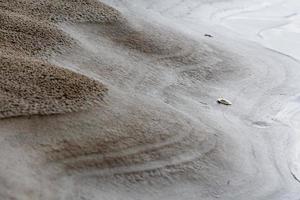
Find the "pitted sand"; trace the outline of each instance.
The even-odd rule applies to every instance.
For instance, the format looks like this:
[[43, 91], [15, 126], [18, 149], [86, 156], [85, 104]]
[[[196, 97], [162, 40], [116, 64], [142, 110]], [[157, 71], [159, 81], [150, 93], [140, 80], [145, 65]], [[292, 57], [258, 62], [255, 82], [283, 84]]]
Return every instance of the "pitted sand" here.
[[60, 46], [69, 46], [71, 43], [71, 39], [69, 38], [53, 24], [46, 21], [41, 21], [22, 15], [8, 11], [4, 10], [0, 10], [0, 49], [4, 52], [11, 51], [10, 55], [14, 54], [15, 56], [22, 55], [33, 56], [39, 54], [41, 54], [48, 50], [48, 51], [55, 47], [57, 51]]
[[0, 70], [1, 84], [0, 89], [1, 93], [0, 100], [0, 118], [24, 115], [41, 114], [55, 114], [76, 111], [88, 108], [92, 100], [98, 100], [102, 98], [103, 94], [106, 90], [102, 85], [97, 82], [79, 74], [63, 69], [61, 69], [47, 63], [37, 60], [12, 56], [11, 57], [1, 56]]
[[74, 44], [74, 41], [57, 27], [56, 23], [61, 22], [85, 22], [112, 23], [120, 18], [119, 13], [113, 9], [95, 0], [53, 0], [49, 1], [43, 0], [39, 1], [31, 0], [8, 0], [6, 1], [0, 1], [0, 76], [1, 83], [0, 90], [0, 118], [29, 115], [38, 114], [42, 115], [62, 113], [82, 110], [87, 109], [96, 102], [101, 102], [104, 94], [107, 89], [100, 83], [65, 69], [61, 69], [48, 63], [44, 59], [48, 53], [59, 53]]
[[112, 8], [96, 0], [38, 0], [7, 0], [4, 2], [1, 1], [0, 5], [0, 9], [18, 13], [35, 19], [56, 22], [70, 21], [75, 22], [81, 22], [85, 21], [92, 22], [111, 23], [114, 22], [120, 18], [119, 12]]

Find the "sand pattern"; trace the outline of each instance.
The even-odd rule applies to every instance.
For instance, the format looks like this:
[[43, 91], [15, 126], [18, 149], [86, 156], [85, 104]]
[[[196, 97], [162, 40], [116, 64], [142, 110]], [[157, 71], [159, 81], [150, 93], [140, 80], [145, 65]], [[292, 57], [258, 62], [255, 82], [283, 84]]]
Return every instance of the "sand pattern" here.
[[[269, 9], [273, 0], [266, 0], [259, 6], [249, 7], [246, 0], [235, 1], [227, 0], [71, 0], [0, 0], [0, 199], [35, 200], [112, 200], [183, 200], [209, 200], [222, 199], [265, 200], [300, 199], [299, 173], [299, 101], [298, 96], [285, 104], [287, 99], [299, 92], [299, 60], [239, 37], [224, 27], [224, 23], [247, 26], [243, 31], [248, 32], [248, 26], [258, 19], [256, 11], [265, 5]], [[268, 28], [275, 18], [264, 16], [254, 24], [258, 29], [263, 21], [272, 21], [266, 24]], [[219, 97], [227, 98], [233, 105], [225, 106], [216, 102]], [[297, 14], [283, 14], [284, 18], [293, 19]], [[251, 23], [235, 23], [236, 19], [250, 20]], [[252, 11], [256, 20], [243, 17], [243, 13], [248, 16]], [[267, 33], [265, 28], [260, 37]]]
[[46, 62], [26, 57], [6, 56], [1, 56], [0, 71], [1, 81], [0, 114], [0, 118], [27, 115], [38, 114], [42, 115], [63, 113], [86, 109], [94, 103], [93, 101], [97, 101], [102, 98], [104, 93], [106, 90], [103, 85], [85, 76], [63, 69], [54, 66]]
[[20, 116], [37, 114], [42, 115], [63, 113], [84, 110], [89, 108], [97, 102], [101, 102], [104, 94], [107, 90], [104, 85], [89, 78], [65, 69], [61, 69], [47, 62], [47, 55], [54, 53], [59, 54], [74, 45], [74, 41], [59, 29], [56, 24], [60, 22], [85, 22], [112, 23], [119, 18], [119, 14], [114, 9], [92, 0], [74, 1], [69, 0], [41, 1], [9, 0], [0, 2], [0, 74], [1, 84], [0, 88], [1, 92], [0, 102], [1, 106], [0, 113], [0, 118]]

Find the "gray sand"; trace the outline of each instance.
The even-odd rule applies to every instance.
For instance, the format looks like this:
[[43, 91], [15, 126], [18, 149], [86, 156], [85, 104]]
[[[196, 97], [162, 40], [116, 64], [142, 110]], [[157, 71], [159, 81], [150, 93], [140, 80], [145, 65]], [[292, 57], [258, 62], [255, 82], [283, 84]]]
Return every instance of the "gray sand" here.
[[[0, 199], [37, 200], [170, 200], [211, 200], [215, 199], [230, 200], [234, 199], [251, 200], [297, 200], [300, 196], [298, 162], [298, 98], [292, 97], [300, 91], [299, 79], [300, 75], [298, 60], [265, 47], [257, 42], [250, 41], [224, 27], [222, 23], [228, 16], [235, 16], [237, 7], [248, 14], [264, 6], [259, 4], [249, 11], [245, 10], [253, 0], [194, 0], [182, 1], [130, 0], [103, 0], [106, 4], [93, 0], [29, 0], [8, 0], [0, 2], [0, 82]], [[221, 96], [232, 102], [232, 106], [224, 106], [215, 101]], [[214, 37], [204, 37], [209, 34]]]

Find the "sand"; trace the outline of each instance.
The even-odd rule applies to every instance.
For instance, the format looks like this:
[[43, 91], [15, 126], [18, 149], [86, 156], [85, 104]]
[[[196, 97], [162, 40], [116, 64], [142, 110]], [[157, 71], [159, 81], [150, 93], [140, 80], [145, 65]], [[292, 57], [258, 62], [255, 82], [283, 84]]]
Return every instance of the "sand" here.
[[36, 114], [40, 115], [55, 114], [78, 111], [89, 108], [96, 102], [102, 99], [106, 91], [105, 87], [101, 84], [93, 80], [81, 75], [52, 65], [46, 62], [26, 57], [8, 56], [1, 56], [0, 70], [1, 78], [1, 101], [0, 118], [35, 115]]
[[[260, 0], [130, 0], [53, 0], [7, 0], [0, 3], [0, 199], [33, 200], [37, 199], [54, 200], [72, 199], [77, 200], [183, 200], [245, 199], [250, 200], [296, 200], [300, 198], [299, 135], [299, 63], [297, 55], [297, 1]], [[216, 102], [221, 97], [228, 99], [233, 105], [225, 106]], [[280, 41], [288, 41], [288, 45], [282, 46]]]
[[118, 19], [119, 14], [113, 9], [100, 3], [92, 1], [4, 1], [0, 3], [0, 53], [1, 59], [0, 63], [1, 67], [1, 109], [0, 114], [1, 118], [21, 116], [28, 116], [36, 114], [43, 115], [71, 112], [88, 109], [96, 102], [101, 102], [103, 96], [107, 90], [104, 85], [86, 77], [50, 64], [45, 58], [51, 54], [58, 54], [74, 45], [74, 41], [57, 27], [57, 22], [78, 22], [84, 21], [104, 23], [112, 23]]

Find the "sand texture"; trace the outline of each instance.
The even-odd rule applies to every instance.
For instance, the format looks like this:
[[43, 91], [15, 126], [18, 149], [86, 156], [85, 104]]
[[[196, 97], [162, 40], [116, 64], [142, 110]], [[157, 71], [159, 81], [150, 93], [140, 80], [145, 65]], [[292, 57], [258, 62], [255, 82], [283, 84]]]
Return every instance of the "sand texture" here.
[[[0, 0], [0, 200], [213, 200], [300, 200], [300, 158], [299, 154], [300, 104], [299, 29], [299, 1], [258, 0], [47, 0]], [[226, 99], [231, 105], [219, 104], [217, 99]]]
[[43, 115], [71, 112], [88, 109], [96, 102], [101, 102], [104, 94], [107, 90], [104, 85], [93, 80], [65, 69], [61, 69], [49, 63], [45, 58], [51, 54], [59, 54], [74, 45], [74, 41], [57, 27], [57, 23], [65, 21], [74, 22], [84, 21], [104, 23], [111, 23], [118, 19], [118, 12], [109, 7], [94, 1], [13, 1], [0, 1], [0, 43], [1, 99], [1, 109], [0, 114], [1, 118], [38, 114]]

